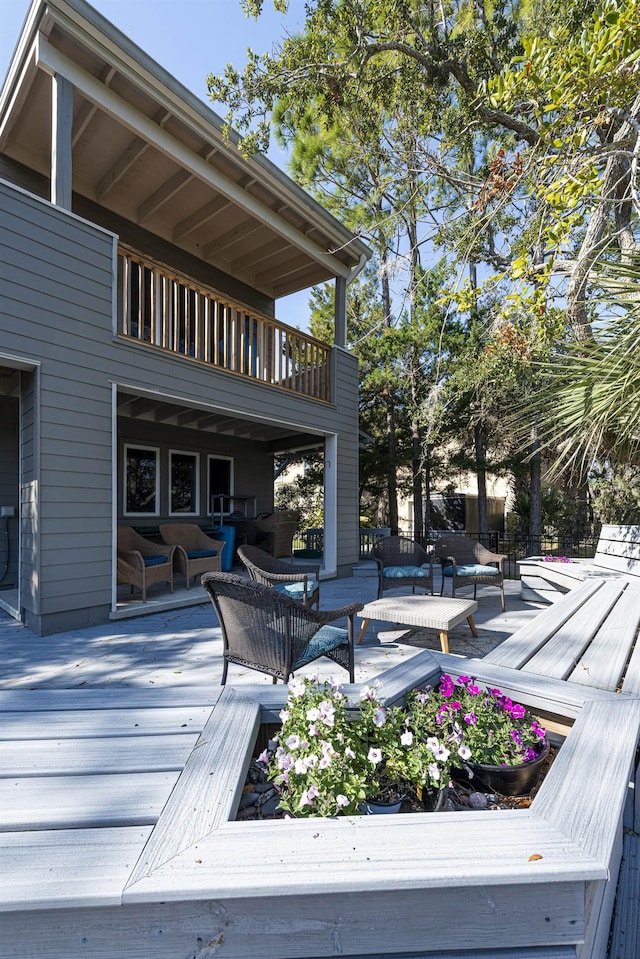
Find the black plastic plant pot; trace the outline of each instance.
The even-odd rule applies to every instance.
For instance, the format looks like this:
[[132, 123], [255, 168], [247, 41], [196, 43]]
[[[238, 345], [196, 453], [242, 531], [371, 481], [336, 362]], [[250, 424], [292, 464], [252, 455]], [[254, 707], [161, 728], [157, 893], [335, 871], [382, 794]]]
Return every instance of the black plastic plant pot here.
[[536, 783], [541, 769], [549, 753], [549, 742], [545, 741], [544, 749], [540, 755], [533, 760], [523, 764], [514, 766], [497, 766], [467, 762], [464, 768], [453, 772], [453, 777], [456, 782], [475, 785], [481, 791], [490, 791], [506, 796], [519, 796], [529, 794]]

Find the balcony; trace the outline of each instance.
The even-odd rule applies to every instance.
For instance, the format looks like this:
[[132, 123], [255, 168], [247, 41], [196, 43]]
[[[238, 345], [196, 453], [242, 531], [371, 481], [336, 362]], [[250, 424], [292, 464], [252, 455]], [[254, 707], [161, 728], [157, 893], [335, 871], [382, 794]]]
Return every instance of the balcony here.
[[330, 347], [311, 337], [227, 299], [217, 293], [121, 249], [118, 256], [118, 335], [146, 345], [151, 349], [172, 353], [211, 367], [248, 378], [288, 392], [326, 402], [330, 402]]

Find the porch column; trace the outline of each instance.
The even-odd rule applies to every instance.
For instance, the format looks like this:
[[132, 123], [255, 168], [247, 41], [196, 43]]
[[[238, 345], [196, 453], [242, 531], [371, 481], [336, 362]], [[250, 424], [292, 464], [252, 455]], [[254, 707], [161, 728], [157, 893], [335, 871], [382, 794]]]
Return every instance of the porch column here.
[[336, 346], [346, 348], [347, 336], [347, 317], [346, 308], [347, 278], [338, 275], [335, 280], [335, 304], [334, 313], [335, 323], [334, 342]]
[[73, 112], [73, 86], [65, 77], [55, 73], [52, 77], [52, 134], [51, 157], [51, 203], [70, 212], [72, 207], [72, 134]]
[[338, 451], [337, 446], [337, 436], [333, 434], [325, 438], [324, 465], [324, 524], [323, 557], [325, 571], [337, 572], [337, 480], [338, 475], [337, 464]]

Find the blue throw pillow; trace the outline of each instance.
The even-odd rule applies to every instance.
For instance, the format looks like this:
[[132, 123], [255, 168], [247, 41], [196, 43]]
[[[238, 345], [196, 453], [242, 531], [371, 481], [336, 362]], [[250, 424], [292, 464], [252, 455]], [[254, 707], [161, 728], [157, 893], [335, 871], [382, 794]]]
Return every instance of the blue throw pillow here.
[[[274, 589], [278, 592], [288, 596], [293, 599], [300, 600], [304, 599], [304, 581], [280, 584], [275, 585]], [[315, 579], [309, 578], [307, 584], [307, 595], [311, 595], [314, 591], [317, 584]]]
[[165, 555], [158, 556], [147, 556], [143, 557], [144, 563], [146, 567], [154, 566], [163, 564], [168, 562], [168, 557]]
[[[465, 565], [456, 565], [456, 575], [461, 577], [478, 576], [491, 576], [498, 575], [500, 570], [495, 567], [478, 564], [469, 564]], [[446, 566], [442, 572], [444, 576], [453, 576], [453, 566]]]
[[329, 651], [348, 644], [348, 632], [345, 628], [334, 627], [330, 625], [324, 625], [313, 637], [307, 645], [299, 660], [294, 664], [293, 669], [297, 669]]
[[430, 567], [405, 566], [392, 566], [383, 568], [383, 576], [386, 578], [396, 578], [401, 579], [403, 578], [430, 577]]
[[192, 551], [187, 551], [187, 555], [189, 559], [195, 559], [200, 558], [213, 557], [217, 555], [217, 551], [213, 550], [196, 550]]

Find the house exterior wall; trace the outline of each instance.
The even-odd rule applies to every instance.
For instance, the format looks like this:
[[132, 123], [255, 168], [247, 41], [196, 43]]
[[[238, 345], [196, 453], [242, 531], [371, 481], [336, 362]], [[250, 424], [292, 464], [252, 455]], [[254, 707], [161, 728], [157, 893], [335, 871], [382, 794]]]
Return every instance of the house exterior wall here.
[[[213, 370], [186, 357], [164, 353], [115, 336], [114, 308], [116, 236], [4, 182], [0, 181], [1, 246], [0, 281], [6, 293], [0, 308], [0, 352], [28, 358], [38, 369], [23, 375], [21, 439], [22, 449], [21, 535], [22, 539], [22, 603], [25, 623], [36, 632], [47, 633], [107, 620], [111, 603], [113, 520], [112, 513], [113, 387], [119, 385], [166, 402], [174, 401], [288, 425], [323, 435], [337, 434], [338, 456], [334, 466], [338, 571], [357, 561], [357, 382], [355, 358], [339, 348], [332, 351], [333, 404], [321, 403], [220, 370]], [[256, 495], [263, 497], [266, 473], [256, 469]], [[243, 447], [241, 454], [251, 460], [252, 451]]]
[[0, 182], [0, 216], [2, 220], [0, 278], [4, 290], [0, 318], [0, 347], [4, 353], [26, 357], [40, 366], [34, 373], [22, 373], [21, 435], [22, 485], [21, 493], [22, 603], [25, 623], [36, 632], [50, 632], [65, 626], [82, 625], [108, 617], [111, 593], [111, 389], [101, 356], [111, 339], [114, 237]]

